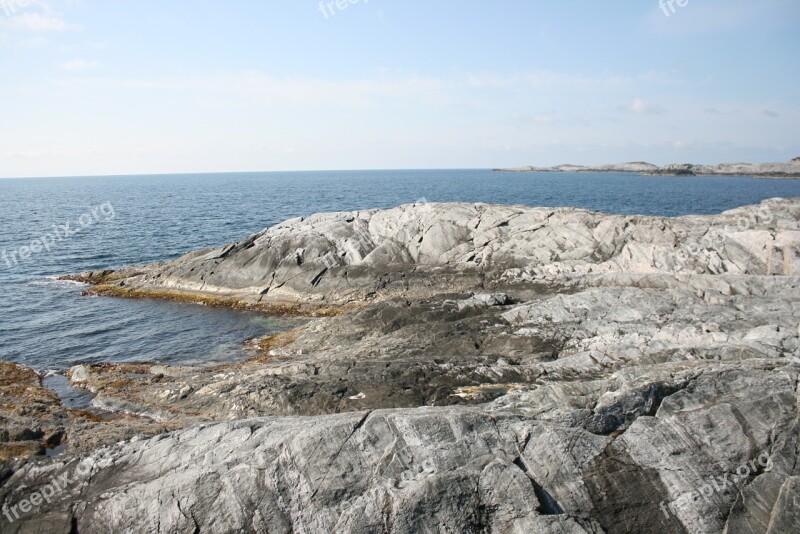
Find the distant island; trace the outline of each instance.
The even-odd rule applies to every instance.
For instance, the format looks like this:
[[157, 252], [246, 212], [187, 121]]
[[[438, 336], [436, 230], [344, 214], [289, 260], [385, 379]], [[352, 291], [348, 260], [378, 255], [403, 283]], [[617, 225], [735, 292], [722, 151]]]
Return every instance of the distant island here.
[[800, 156], [786, 163], [763, 163], [759, 164], [743, 163], [727, 163], [716, 165], [668, 164], [660, 167], [654, 164], [643, 162], [634, 162], [588, 166], [567, 164], [551, 167], [538, 167], [532, 166], [503, 169], [492, 169], [496, 172], [600, 172], [631, 173], [643, 175], [700, 176], [752, 176], [762, 178], [800, 178]]

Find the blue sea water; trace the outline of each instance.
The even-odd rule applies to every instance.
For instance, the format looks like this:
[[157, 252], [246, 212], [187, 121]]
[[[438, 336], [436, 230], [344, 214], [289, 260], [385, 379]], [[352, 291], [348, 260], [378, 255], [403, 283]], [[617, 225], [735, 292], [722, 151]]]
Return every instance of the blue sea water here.
[[[80, 296], [82, 286], [54, 281], [57, 275], [175, 258], [197, 248], [222, 245], [289, 218], [318, 212], [390, 207], [423, 199], [433, 202], [459, 201], [550, 206], [572, 206], [614, 213], [663, 215], [710, 214], [773, 197], [800, 196], [800, 180], [762, 180], [746, 177], [650, 177], [616, 174], [514, 174], [477, 170], [410, 170], [396, 171], [257, 173], [127, 176], [0, 180], [0, 360], [20, 362], [40, 370], [61, 369], [85, 362], [162, 362], [172, 364], [197, 364], [225, 362], [242, 357], [244, 339], [284, 329], [291, 323], [259, 314], [162, 301], [142, 301]], [[53, 243], [20, 262], [20, 248], [50, 233]], [[60, 227], [70, 222], [70, 232], [86, 224], [78, 233], [65, 238]]]

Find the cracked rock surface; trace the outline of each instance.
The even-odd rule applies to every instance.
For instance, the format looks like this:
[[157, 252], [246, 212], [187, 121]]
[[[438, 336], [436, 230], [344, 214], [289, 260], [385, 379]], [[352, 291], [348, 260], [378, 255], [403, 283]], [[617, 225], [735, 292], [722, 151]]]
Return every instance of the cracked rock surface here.
[[[800, 425], [800, 277], [793, 275], [800, 237], [800, 200], [774, 200], [715, 216], [668, 218], [612, 216], [578, 210], [456, 204], [403, 206], [392, 210], [320, 215], [290, 221], [218, 250], [193, 253], [173, 262], [83, 278], [124, 290], [171, 291], [220, 295], [246, 303], [301, 303], [343, 307], [343, 314], [312, 319], [292, 330], [260, 341], [261, 356], [240, 364], [213, 368], [82, 366], [71, 370], [72, 383], [94, 392], [97, 403], [183, 429], [151, 438], [148, 433], [102, 448], [78, 444], [50, 460], [19, 460], [5, 464], [0, 499], [18, 519], [3, 523], [2, 532], [430, 532], [607, 533], [628, 532], [794, 532], [800, 529], [800, 468], [798, 464]], [[69, 479], [62, 490], [26, 513], [18, 507], [56, 480]]]

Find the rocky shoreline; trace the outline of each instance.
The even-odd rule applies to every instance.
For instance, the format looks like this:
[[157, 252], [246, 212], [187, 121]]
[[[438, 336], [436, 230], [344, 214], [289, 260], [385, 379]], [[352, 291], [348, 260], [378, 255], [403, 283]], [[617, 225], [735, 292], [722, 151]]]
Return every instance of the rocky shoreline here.
[[[7, 452], [0, 471], [3, 532], [647, 532], [789, 532], [799, 529], [800, 467], [800, 199], [775, 199], [712, 216], [654, 217], [608, 215], [581, 210], [471, 204], [415, 204], [392, 209], [314, 215], [285, 222], [226, 247], [195, 252], [167, 263], [69, 276], [90, 284], [89, 293], [134, 298], [165, 298], [307, 317], [297, 328], [256, 342], [257, 356], [243, 363], [207, 368], [128, 365], [77, 366], [67, 374], [74, 385], [94, 393], [94, 404], [121, 415], [105, 422], [63, 409], [22, 366], [0, 368], [3, 426], [21, 429], [0, 443]], [[63, 455], [48, 459], [35, 457], [53, 443], [68, 445]], [[70, 481], [50, 495], [54, 479]]]
[[795, 158], [786, 163], [765, 163], [761, 164], [739, 163], [728, 163], [716, 165], [676, 164], [669, 164], [661, 166], [645, 162], [633, 162], [592, 166], [574, 165], [568, 164], [551, 167], [539, 167], [531, 166], [516, 168], [502, 168], [494, 169], [495, 172], [550, 172], [605, 173], [627, 173], [643, 175], [682, 176], [752, 176], [758, 178], [789, 179], [800, 178], [800, 158]]

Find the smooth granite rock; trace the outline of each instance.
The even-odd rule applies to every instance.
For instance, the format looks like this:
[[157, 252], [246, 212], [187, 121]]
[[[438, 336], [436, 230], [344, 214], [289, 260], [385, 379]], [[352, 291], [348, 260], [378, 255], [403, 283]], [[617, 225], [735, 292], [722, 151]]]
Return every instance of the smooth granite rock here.
[[[604, 273], [632, 273], [790, 275], [800, 271], [800, 231], [797, 200], [773, 199], [756, 206], [734, 209], [717, 216], [653, 217], [611, 215], [575, 209], [556, 209], [478, 204], [416, 204], [390, 209], [316, 215], [287, 221], [237, 242], [217, 249], [195, 252], [169, 263], [114, 273], [102, 288], [120, 293], [140, 291], [147, 295], [168, 291], [232, 298], [248, 304], [316, 303], [334, 305], [369, 301], [393, 296], [424, 297], [444, 293], [482, 292], [515, 281], [527, 281], [526, 272], [541, 280], [560, 275], [580, 275]], [[80, 279], [94, 282], [98, 273], [85, 273]]]
[[[2, 532], [407, 532], [452, 533], [794, 532], [800, 529], [800, 448], [800, 277], [794, 274], [800, 238], [800, 199], [774, 200], [717, 215], [670, 218], [612, 216], [578, 210], [454, 204], [404, 206], [393, 210], [321, 215], [290, 221], [215, 251], [204, 251], [164, 264], [82, 277], [105, 288], [149, 295], [222, 295], [241, 305], [292, 303], [338, 305], [343, 313], [311, 319], [289, 331], [255, 342], [259, 354], [247, 362], [214, 368], [171, 368], [164, 366], [82, 366], [71, 370], [72, 383], [93, 392], [97, 404], [183, 429], [151, 438], [147, 433], [100, 449], [78, 442], [57, 459], [21, 460], [5, 465], [0, 499], [13, 522], [3, 517]], [[70, 482], [52, 495], [48, 485], [66, 475]]]

